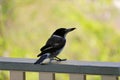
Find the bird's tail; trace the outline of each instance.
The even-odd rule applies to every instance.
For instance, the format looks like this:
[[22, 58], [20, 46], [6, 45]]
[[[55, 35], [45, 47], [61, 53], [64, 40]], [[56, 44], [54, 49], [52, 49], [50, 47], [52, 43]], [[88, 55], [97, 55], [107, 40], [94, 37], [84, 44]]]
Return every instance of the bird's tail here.
[[41, 57], [33, 64], [42, 64], [42, 63], [45, 59], [49, 57], [49, 53], [45, 53], [47, 54], [41, 55]]

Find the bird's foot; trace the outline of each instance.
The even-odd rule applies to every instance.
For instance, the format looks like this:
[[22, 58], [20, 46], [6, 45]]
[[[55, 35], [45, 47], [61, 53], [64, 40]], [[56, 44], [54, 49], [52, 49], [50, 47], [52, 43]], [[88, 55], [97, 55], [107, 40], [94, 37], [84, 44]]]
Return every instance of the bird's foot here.
[[59, 60], [55, 60], [58, 61], [66, 61], [68, 59], [57, 59]]
[[56, 56], [56, 58], [55, 56], [56, 61], [66, 61], [68, 59], [62, 59]]

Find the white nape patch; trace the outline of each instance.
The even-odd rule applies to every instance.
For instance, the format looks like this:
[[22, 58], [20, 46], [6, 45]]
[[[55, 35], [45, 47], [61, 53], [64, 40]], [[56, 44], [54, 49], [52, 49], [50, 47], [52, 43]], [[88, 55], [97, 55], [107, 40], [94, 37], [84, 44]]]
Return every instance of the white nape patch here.
[[62, 38], [63, 37], [56, 35], [52, 35], [56, 37]]

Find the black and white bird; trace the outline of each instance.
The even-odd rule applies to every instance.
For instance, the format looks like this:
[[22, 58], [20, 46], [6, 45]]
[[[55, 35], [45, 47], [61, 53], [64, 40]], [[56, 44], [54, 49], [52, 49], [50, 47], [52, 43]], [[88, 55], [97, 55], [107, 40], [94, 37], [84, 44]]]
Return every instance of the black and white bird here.
[[74, 30], [76, 28], [67, 28], [69, 29], [64, 28], [60, 28], [56, 30], [48, 40], [45, 45], [46, 46], [44, 46], [40, 49], [41, 53], [37, 55], [39, 56], [36, 57], [41, 57], [33, 64], [42, 64], [42, 63], [44, 60], [49, 58], [51, 63], [52, 60], [62, 61], [65, 61], [67, 59], [61, 59], [58, 57], [57, 56], [63, 49], [66, 43], [66, 38], [65, 38], [67, 33], [68, 33]]

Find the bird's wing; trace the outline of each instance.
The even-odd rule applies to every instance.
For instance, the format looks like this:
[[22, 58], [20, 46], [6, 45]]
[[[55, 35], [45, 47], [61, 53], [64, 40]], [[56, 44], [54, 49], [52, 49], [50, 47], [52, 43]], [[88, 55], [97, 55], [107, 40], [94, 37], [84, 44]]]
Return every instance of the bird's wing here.
[[51, 47], [51, 45], [47, 44], [41, 48], [40, 51], [44, 51], [44, 50], [52, 48]]
[[66, 40], [64, 38], [55, 36], [53, 36], [49, 38], [45, 46], [44, 46], [39, 50], [41, 50], [41, 54], [38, 55], [40, 56], [45, 53], [48, 52], [50, 53], [60, 49], [64, 47]]

